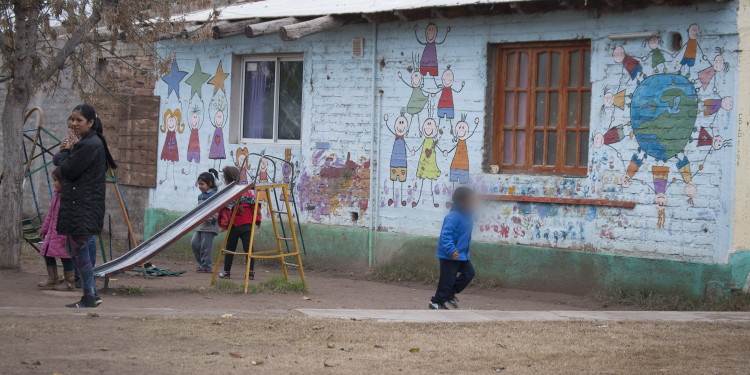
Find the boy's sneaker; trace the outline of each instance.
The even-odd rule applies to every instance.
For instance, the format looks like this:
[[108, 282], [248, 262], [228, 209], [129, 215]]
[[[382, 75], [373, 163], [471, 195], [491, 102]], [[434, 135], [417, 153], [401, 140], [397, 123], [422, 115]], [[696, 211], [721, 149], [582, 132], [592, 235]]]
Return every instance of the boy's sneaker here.
[[103, 301], [100, 296], [97, 295], [95, 298], [96, 306], [102, 305]]
[[446, 302], [450, 305], [455, 309], [457, 309], [459, 308], [458, 304], [459, 300], [455, 297], [454, 297], [450, 299]]
[[222, 279], [231, 279], [230, 274], [230, 272], [220, 272], [218, 276]]
[[448, 308], [443, 304], [445, 303], [438, 303], [431, 301], [429, 303], [429, 309], [444, 310], [448, 310]]
[[96, 298], [91, 296], [83, 296], [81, 300], [75, 303], [65, 305], [66, 307], [73, 308], [94, 308], [98, 306], [97, 301], [96, 303]]

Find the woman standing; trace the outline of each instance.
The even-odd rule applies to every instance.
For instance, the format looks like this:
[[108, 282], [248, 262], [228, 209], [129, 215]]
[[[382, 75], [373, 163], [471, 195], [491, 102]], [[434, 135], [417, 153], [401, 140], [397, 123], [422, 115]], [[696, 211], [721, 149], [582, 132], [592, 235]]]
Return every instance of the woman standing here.
[[105, 175], [108, 167], [115, 169], [116, 165], [108, 149], [102, 133], [102, 125], [93, 108], [85, 103], [74, 108], [71, 115], [72, 121], [69, 125], [76, 137], [66, 138], [62, 143], [59, 151], [54, 158], [54, 164], [59, 167], [63, 179], [57, 227], [58, 233], [66, 236], [66, 250], [74, 260], [83, 282], [83, 296], [80, 301], [66, 306], [74, 308], [97, 307], [97, 294], [94, 281], [93, 269], [89, 255], [87, 244], [90, 236], [101, 234], [105, 210]]

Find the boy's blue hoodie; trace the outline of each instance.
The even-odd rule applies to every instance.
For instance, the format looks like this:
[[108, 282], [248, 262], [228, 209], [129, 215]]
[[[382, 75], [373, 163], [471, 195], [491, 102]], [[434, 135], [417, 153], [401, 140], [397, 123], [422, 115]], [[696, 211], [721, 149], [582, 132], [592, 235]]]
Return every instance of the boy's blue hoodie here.
[[470, 257], [469, 254], [473, 221], [471, 214], [463, 209], [454, 206], [451, 211], [444, 219], [438, 244], [437, 257], [443, 259], [451, 260], [451, 254], [458, 250], [459, 254], [457, 261], [468, 261]]

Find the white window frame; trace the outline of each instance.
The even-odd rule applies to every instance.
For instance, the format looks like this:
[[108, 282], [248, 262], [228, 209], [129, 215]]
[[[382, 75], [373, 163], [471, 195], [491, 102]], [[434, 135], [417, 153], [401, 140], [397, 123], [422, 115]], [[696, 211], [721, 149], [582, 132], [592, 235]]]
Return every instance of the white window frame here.
[[[300, 124], [300, 140], [282, 140], [278, 139], [279, 94], [280, 84], [280, 62], [289, 61], [298, 61], [303, 63], [303, 77], [304, 75], [304, 60], [302, 54], [274, 54], [272, 55], [259, 55], [245, 56], [242, 60], [241, 95], [240, 102], [241, 108], [239, 126], [240, 142], [244, 144], [277, 145], [298, 146], [301, 144], [302, 132], [302, 124]], [[246, 90], [245, 84], [246, 80], [247, 63], [252, 62], [265, 62], [275, 60], [274, 105], [273, 128], [273, 139], [247, 138], [244, 135], [244, 126], [245, 102], [244, 97]], [[300, 111], [304, 110], [301, 105]]]

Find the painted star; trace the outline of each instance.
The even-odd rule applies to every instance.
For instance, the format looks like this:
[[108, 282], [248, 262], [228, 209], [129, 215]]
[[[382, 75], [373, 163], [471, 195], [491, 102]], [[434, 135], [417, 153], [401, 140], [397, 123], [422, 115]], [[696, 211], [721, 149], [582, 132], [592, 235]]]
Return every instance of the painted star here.
[[199, 59], [196, 58], [194, 70], [192, 74], [186, 79], [186, 83], [191, 86], [191, 90], [190, 99], [197, 93], [200, 99], [202, 97], [201, 86], [209, 80], [210, 75], [202, 71]]
[[215, 95], [218, 91], [220, 89], [226, 93], [225, 89], [224, 84], [225, 79], [230, 75], [224, 72], [222, 68], [222, 62], [220, 61], [218, 65], [217, 70], [214, 76], [207, 83], [214, 85], [214, 89], [213, 94]]
[[168, 84], [167, 98], [171, 93], [174, 90], [178, 98], [180, 97], [179, 84], [182, 80], [188, 73], [184, 71], [180, 71], [176, 60], [172, 60], [171, 68], [170, 73], [161, 79]]

